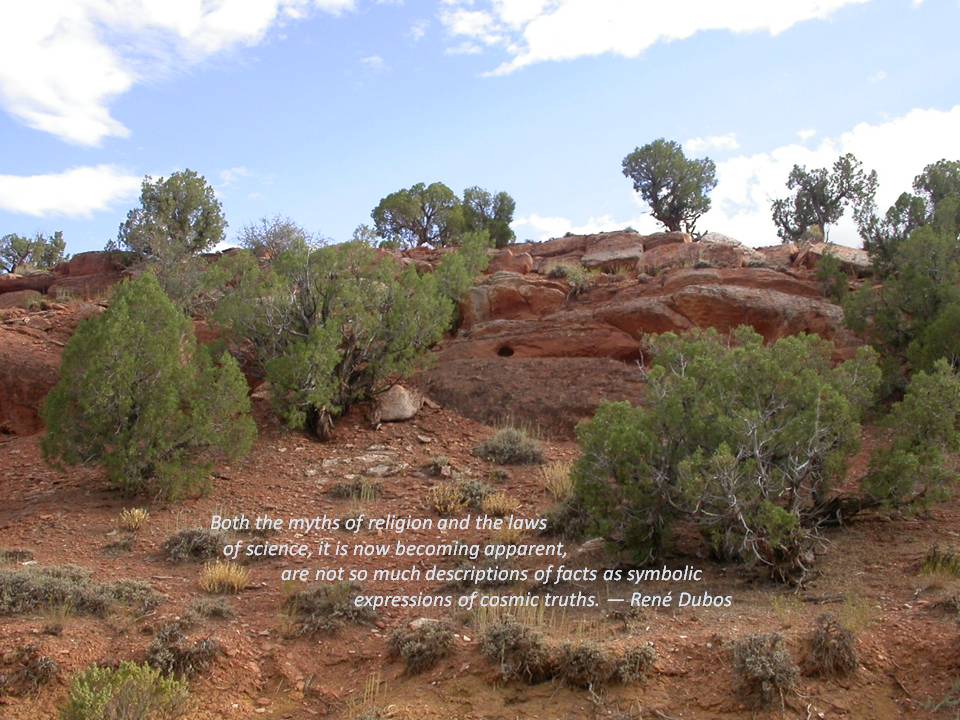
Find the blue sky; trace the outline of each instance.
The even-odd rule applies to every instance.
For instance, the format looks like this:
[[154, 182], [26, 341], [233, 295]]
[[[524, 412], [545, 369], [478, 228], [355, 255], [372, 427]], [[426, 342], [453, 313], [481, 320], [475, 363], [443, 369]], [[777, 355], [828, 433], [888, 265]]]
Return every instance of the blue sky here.
[[[620, 171], [620, 160], [637, 145], [662, 136], [683, 142], [689, 154], [711, 156], [719, 165], [713, 210], [700, 225], [756, 245], [776, 243], [768, 209], [794, 162], [820, 166], [851, 150], [880, 173], [880, 203], [889, 203], [929, 161], [960, 158], [960, 3], [956, 0], [737, 0], [681, 0], [670, 4], [625, 0], [49, 0], [36, 3], [3, 3], [0, 11], [0, 233], [64, 230], [70, 252], [102, 248], [137, 199], [140, 179], [191, 167], [214, 184], [230, 224], [228, 237], [258, 217], [282, 214], [334, 240], [347, 239], [384, 194], [417, 182], [443, 181], [459, 192], [468, 184], [509, 191], [517, 201], [515, 229], [521, 239], [619, 227], [656, 228]], [[835, 228], [833, 239], [855, 245], [856, 234], [848, 222]]]

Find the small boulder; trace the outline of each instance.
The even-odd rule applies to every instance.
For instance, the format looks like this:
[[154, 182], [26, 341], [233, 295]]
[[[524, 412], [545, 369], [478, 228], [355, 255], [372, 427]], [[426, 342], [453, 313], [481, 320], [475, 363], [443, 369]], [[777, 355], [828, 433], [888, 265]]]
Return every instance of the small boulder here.
[[35, 290], [27, 289], [5, 293], [0, 296], [0, 308], [29, 308], [35, 303], [37, 303], [43, 299], [45, 295]]
[[664, 245], [679, 244], [687, 244], [692, 242], [692, 238], [689, 234], [677, 231], [671, 231], [669, 232], [660, 232], [648, 235], [642, 237], [643, 248], [647, 251]]
[[590, 236], [591, 242], [581, 259], [581, 263], [588, 268], [615, 269], [623, 265], [633, 265], [642, 256], [644, 248], [643, 237], [633, 232], [618, 232], [614, 233], [606, 233]]
[[417, 414], [423, 405], [423, 396], [396, 383], [388, 390], [380, 395], [377, 400], [377, 406], [378, 416], [381, 422], [392, 422], [409, 420]]
[[521, 274], [526, 274], [532, 271], [534, 266], [534, 262], [530, 253], [524, 252], [515, 254], [509, 249], [498, 251], [491, 260], [488, 269], [489, 273], [504, 271], [515, 272]]
[[810, 244], [800, 251], [794, 261], [795, 265], [812, 269], [818, 266], [820, 259], [826, 255], [833, 255], [839, 261], [840, 267], [844, 272], [860, 277], [865, 277], [871, 275], [872, 265], [868, 254], [864, 249], [822, 242]]

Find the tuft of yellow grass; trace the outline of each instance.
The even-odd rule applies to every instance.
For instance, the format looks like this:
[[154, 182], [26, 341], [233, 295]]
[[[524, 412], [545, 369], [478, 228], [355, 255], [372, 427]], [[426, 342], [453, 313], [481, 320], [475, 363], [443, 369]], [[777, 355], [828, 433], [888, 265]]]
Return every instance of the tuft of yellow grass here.
[[496, 492], [488, 495], [484, 498], [481, 504], [481, 511], [488, 515], [498, 517], [503, 517], [516, 511], [519, 505], [518, 501], [510, 496], [503, 492]]
[[524, 531], [519, 529], [507, 527], [503, 527], [492, 534], [492, 539], [493, 543], [509, 546], [512, 545], [518, 545], [522, 543], [524, 539]]
[[430, 504], [437, 513], [441, 515], [453, 515], [462, 511], [465, 506], [463, 495], [460, 488], [450, 483], [440, 483], [431, 488], [429, 498]]
[[571, 498], [574, 490], [574, 486], [571, 474], [572, 462], [556, 461], [541, 468], [541, 474], [544, 488], [559, 502], [563, 502]]
[[227, 561], [218, 560], [211, 563], [206, 564], [201, 574], [199, 582], [201, 589], [212, 594], [233, 594], [238, 593], [246, 588], [249, 582], [249, 571], [239, 564]]
[[148, 521], [150, 517], [149, 513], [145, 508], [126, 508], [118, 514], [117, 524], [121, 529], [132, 532], [136, 532]]

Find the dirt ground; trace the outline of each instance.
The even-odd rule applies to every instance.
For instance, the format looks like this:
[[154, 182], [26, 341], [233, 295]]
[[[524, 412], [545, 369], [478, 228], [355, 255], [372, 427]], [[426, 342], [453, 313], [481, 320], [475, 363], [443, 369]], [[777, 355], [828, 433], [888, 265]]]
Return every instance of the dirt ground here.
[[[933, 545], [960, 548], [960, 500], [953, 500], [920, 517], [890, 519], [873, 515], [828, 535], [817, 565], [820, 575], [799, 592], [757, 580], [748, 571], [695, 557], [670, 557], [671, 568], [691, 564], [704, 568], [705, 581], [690, 589], [734, 596], [730, 608], [621, 611], [592, 610], [549, 615], [540, 622], [549, 635], [653, 643], [659, 653], [654, 675], [645, 682], [590, 692], [550, 682], [532, 686], [500, 682], [494, 669], [480, 654], [476, 629], [454, 611], [442, 612], [459, 624], [455, 652], [427, 673], [410, 677], [386, 651], [389, 631], [427, 613], [382, 610], [372, 624], [349, 625], [331, 637], [288, 639], [282, 629], [280, 568], [292, 563], [276, 559], [251, 564], [252, 585], [230, 601], [236, 614], [231, 620], [206, 620], [190, 637], [216, 637], [227, 651], [208, 674], [192, 682], [190, 718], [380, 718], [415, 719], [743, 718], [760, 717], [737, 700], [730, 658], [730, 643], [750, 633], [782, 632], [797, 659], [815, 619], [823, 612], [834, 612], [859, 631], [861, 667], [852, 678], [833, 682], [802, 677], [796, 694], [788, 697], [783, 717], [872, 719], [960, 717], [960, 618], [937, 608], [938, 601], [960, 592], [958, 579], [919, 574], [919, 562]], [[40, 565], [72, 564], [91, 569], [96, 579], [144, 578], [165, 598], [146, 618], [116, 612], [104, 619], [70, 616], [60, 636], [43, 634], [44, 616], [0, 617], [0, 649], [36, 643], [62, 667], [58, 680], [31, 697], [0, 697], [0, 717], [11, 720], [52, 718], [66, 695], [70, 674], [92, 663], [141, 658], [155, 628], [186, 613], [191, 602], [202, 593], [197, 584], [202, 563], [171, 564], [160, 553], [163, 541], [179, 529], [208, 525], [211, 513], [289, 516], [345, 513], [432, 515], [426, 500], [431, 486], [442, 481], [423, 470], [433, 456], [446, 456], [458, 472], [496, 484], [520, 501], [519, 515], [537, 515], [552, 503], [536, 467], [508, 468], [508, 477], [490, 480], [494, 467], [469, 452], [494, 430], [442, 409], [424, 409], [414, 421], [369, 428], [357, 416], [343, 420], [333, 443], [320, 444], [278, 426], [261, 401], [256, 408], [261, 437], [247, 460], [219, 469], [211, 494], [175, 504], [150, 504], [150, 517], [126, 555], [110, 556], [103, 547], [116, 538], [116, 517], [123, 508], [137, 505], [110, 492], [98, 470], [54, 471], [41, 460], [38, 435], [3, 440], [0, 449], [0, 547], [29, 549]], [[346, 476], [359, 477], [386, 465], [381, 497], [361, 503], [333, 498], [326, 489]], [[544, 441], [548, 461], [571, 460], [577, 455], [574, 443]], [[433, 590], [427, 585], [370, 586], [374, 592]], [[630, 596], [626, 584], [598, 587], [600, 596]], [[407, 542], [425, 542], [441, 537], [435, 532], [407, 532]], [[350, 562], [370, 567], [410, 563], [391, 559]], [[851, 471], [863, 472], [870, 441]], [[327, 533], [328, 539], [345, 539], [344, 533]]]

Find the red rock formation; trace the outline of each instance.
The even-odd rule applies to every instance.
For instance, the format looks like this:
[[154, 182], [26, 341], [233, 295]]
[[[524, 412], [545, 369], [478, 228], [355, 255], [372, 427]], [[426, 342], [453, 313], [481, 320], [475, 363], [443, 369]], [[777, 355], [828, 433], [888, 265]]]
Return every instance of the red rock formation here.
[[500, 319], [514, 319], [537, 318], [561, 306], [567, 297], [566, 287], [562, 282], [549, 280], [536, 276], [527, 277], [511, 272], [497, 272], [482, 281], [470, 291], [461, 304], [461, 327], [467, 329], [480, 322], [495, 318]]
[[798, 266], [812, 269], [816, 268], [821, 258], [826, 255], [832, 255], [837, 258], [843, 271], [860, 277], [864, 277], [870, 274], [872, 267], [868, 254], [865, 250], [831, 243], [814, 243], [802, 248], [793, 262]]
[[534, 267], [534, 262], [532, 256], [526, 252], [515, 254], [510, 249], [505, 249], [495, 254], [487, 268], [487, 272], [491, 273], [503, 271], [515, 272], [521, 274], [525, 274], [531, 272]]

